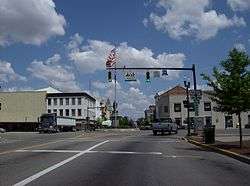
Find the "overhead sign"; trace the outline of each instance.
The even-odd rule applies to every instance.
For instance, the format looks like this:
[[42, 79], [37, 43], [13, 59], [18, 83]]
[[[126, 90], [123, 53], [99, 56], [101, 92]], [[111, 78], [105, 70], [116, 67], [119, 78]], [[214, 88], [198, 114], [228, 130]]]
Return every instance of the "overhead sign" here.
[[127, 71], [127, 73], [126, 71], [124, 75], [125, 81], [136, 81], [136, 76], [135, 72], [131, 72]]
[[153, 77], [155, 78], [159, 78], [160, 76], [160, 71], [153, 71]]

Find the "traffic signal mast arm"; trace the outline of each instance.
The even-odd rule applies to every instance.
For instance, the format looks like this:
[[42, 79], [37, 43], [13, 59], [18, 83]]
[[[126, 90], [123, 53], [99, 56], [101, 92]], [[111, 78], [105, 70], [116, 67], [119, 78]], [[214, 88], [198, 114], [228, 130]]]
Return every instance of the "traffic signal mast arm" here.
[[[175, 67], [169, 68], [164, 67], [164, 68], [155, 67], [149, 68], [142, 68], [138, 67], [132, 68], [128, 68], [124, 66], [125, 67], [108, 67], [105, 69], [110, 70], [116, 70], [114, 71], [119, 70], [147, 70], [145, 71], [154, 70], [168, 70], [172, 71], [170, 70], [181, 71], [192, 71], [194, 87], [195, 93], [197, 89], [196, 76], [195, 67], [194, 63], [191, 68], [179, 68]], [[195, 95], [196, 97], [196, 92]]]

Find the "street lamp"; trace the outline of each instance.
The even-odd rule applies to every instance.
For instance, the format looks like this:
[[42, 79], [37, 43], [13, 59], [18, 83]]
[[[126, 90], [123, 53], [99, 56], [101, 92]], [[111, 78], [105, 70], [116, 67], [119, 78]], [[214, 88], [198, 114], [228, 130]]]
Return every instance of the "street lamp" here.
[[188, 132], [188, 136], [190, 136], [190, 120], [189, 107], [190, 109], [189, 94], [190, 82], [184, 81], [184, 85], [186, 89], [186, 102], [187, 114], [187, 118]]

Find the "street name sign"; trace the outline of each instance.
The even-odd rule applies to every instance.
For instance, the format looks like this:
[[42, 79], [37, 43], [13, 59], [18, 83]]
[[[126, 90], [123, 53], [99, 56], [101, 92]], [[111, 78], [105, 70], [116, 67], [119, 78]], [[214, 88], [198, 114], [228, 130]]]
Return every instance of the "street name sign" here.
[[136, 81], [136, 76], [135, 72], [126, 71], [124, 75], [125, 81]]

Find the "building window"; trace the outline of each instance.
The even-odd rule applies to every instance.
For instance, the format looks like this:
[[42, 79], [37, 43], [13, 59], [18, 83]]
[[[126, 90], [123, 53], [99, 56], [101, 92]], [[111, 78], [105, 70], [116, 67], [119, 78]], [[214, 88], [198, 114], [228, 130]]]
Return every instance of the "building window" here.
[[189, 111], [194, 112], [195, 110], [194, 103], [192, 103], [194, 102], [190, 103]]
[[65, 115], [68, 116], [69, 116], [69, 109], [66, 109], [65, 111]]
[[204, 102], [204, 111], [211, 111], [211, 103], [209, 102]]
[[54, 105], [57, 105], [57, 98], [55, 98], [53, 99]]
[[175, 103], [174, 106], [174, 111], [177, 112], [181, 112], [181, 103]]
[[53, 109], [53, 113], [57, 113], [57, 109]]
[[69, 98], [66, 98], [66, 105], [69, 105]]
[[78, 109], [78, 116], [82, 116], [82, 110], [80, 109]]
[[248, 115], [248, 124], [250, 124], [250, 115]]
[[81, 98], [77, 98], [78, 102], [78, 105], [81, 105]]
[[167, 113], [168, 113], [168, 106], [164, 106], [164, 112]]
[[0, 110], [2, 110], [2, 103], [0, 103]]
[[51, 99], [49, 97], [48, 102], [49, 107], [51, 104]]
[[60, 105], [63, 105], [63, 98], [60, 98]]
[[75, 109], [71, 109], [72, 116], [75, 116]]
[[72, 98], [72, 105], [75, 105], [75, 98]]
[[48, 109], [48, 113], [51, 113], [51, 111], [52, 110]]
[[59, 115], [62, 116], [63, 116], [63, 109], [60, 109], [59, 111]]

